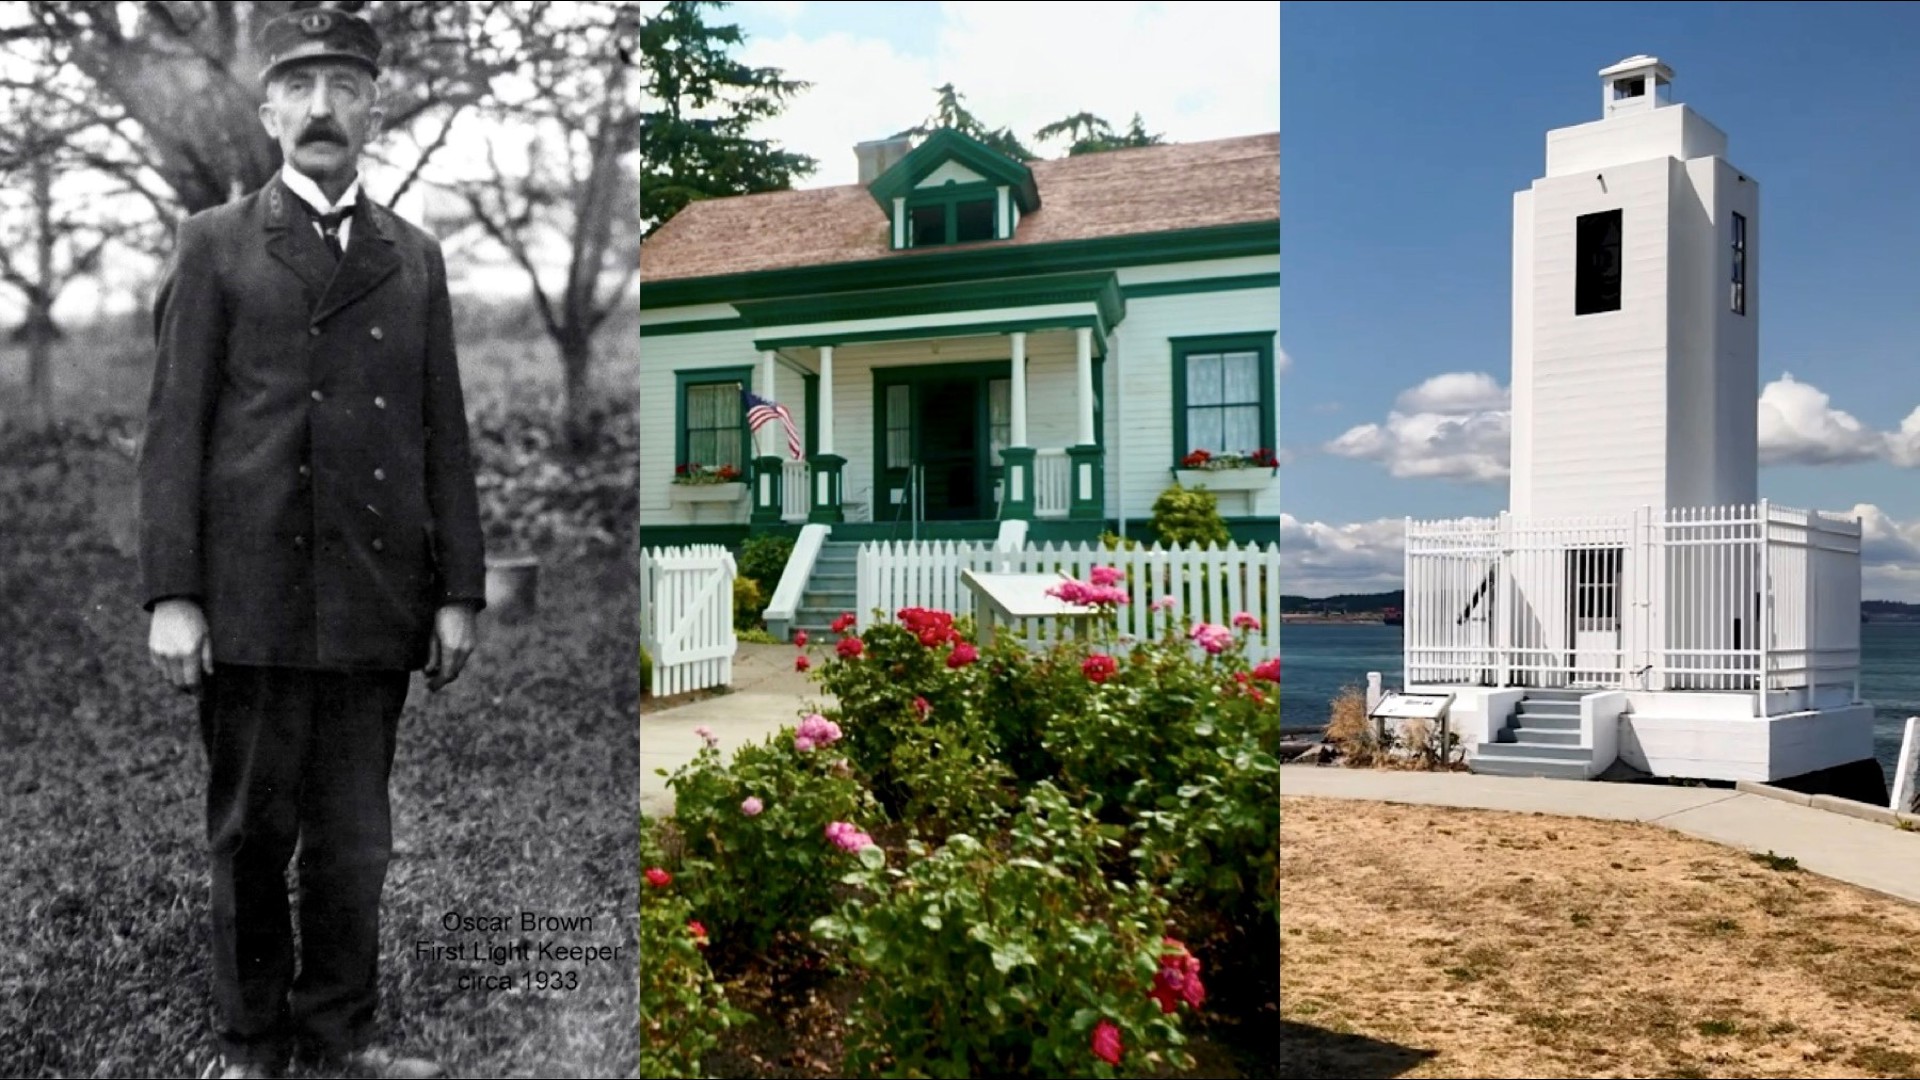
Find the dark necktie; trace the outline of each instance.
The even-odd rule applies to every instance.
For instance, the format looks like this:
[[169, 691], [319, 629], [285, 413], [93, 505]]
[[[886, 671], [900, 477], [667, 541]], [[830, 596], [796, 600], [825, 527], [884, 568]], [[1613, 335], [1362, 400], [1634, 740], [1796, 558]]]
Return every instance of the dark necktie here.
[[352, 215], [353, 206], [349, 206], [329, 213], [315, 214], [315, 220], [320, 226], [329, 251], [336, 262], [341, 258], [343, 251], [340, 235], [341, 224]]

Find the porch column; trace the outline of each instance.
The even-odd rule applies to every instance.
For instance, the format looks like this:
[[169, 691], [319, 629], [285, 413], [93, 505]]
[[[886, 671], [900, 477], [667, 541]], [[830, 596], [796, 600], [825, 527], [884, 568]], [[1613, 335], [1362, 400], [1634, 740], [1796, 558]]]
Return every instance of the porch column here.
[[[782, 458], [779, 453], [784, 433], [769, 423], [755, 432], [756, 454], [754, 464], [752, 525], [779, 524], [782, 514]], [[778, 401], [775, 392], [776, 354], [771, 350], [764, 350], [759, 370], [757, 394], [766, 400]]]
[[846, 460], [834, 453], [834, 406], [833, 345], [821, 345], [819, 349], [820, 375], [818, 435], [818, 451], [811, 459], [811, 499], [810, 522], [834, 524], [844, 521], [842, 510], [842, 470]]
[[1072, 494], [1068, 517], [1077, 520], [1099, 520], [1104, 518], [1104, 502], [1103, 453], [1094, 424], [1094, 396], [1092, 350], [1092, 327], [1077, 327], [1076, 332], [1078, 444], [1068, 449], [1072, 472]]
[[1011, 334], [1010, 427], [1009, 446], [1002, 451], [1005, 510], [1003, 516], [1010, 519], [1032, 520], [1034, 509], [1034, 466], [1036, 451], [1029, 444], [1027, 428], [1026, 357], [1026, 332], [1016, 331]]

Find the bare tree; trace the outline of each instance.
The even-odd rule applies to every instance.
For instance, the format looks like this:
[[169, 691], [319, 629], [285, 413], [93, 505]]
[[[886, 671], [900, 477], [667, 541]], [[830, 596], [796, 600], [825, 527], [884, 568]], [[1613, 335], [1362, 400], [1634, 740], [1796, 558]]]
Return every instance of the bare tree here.
[[504, 24], [499, 39], [516, 43], [520, 67], [485, 108], [507, 122], [488, 140], [485, 167], [445, 183], [464, 201], [476, 225], [524, 271], [543, 328], [558, 348], [564, 369], [563, 432], [569, 449], [584, 451], [592, 436], [588, 387], [596, 333], [627, 295], [638, 274], [638, 93], [631, 46], [639, 27], [639, 6], [625, 3], [536, 3], [511, 4], [495, 14]]

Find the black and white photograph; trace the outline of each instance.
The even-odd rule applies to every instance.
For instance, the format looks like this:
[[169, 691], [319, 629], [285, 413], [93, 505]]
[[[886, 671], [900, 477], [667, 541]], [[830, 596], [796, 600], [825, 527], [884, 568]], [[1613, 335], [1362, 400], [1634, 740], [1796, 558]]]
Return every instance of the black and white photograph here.
[[628, 1076], [636, 1065], [637, 810], [638, 82], [636, 4], [520, 2], [34, 2], [0, 8], [0, 801], [0, 895], [14, 928], [0, 968], [0, 1076]]

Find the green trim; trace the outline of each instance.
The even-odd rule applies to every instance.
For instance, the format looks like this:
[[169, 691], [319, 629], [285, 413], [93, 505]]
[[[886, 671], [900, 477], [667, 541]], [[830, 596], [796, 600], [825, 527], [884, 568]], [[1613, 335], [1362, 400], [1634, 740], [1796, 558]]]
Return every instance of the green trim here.
[[730, 317], [643, 324], [640, 328], [640, 338], [749, 329], [754, 323], [743, 317]]
[[803, 435], [803, 452], [809, 459], [818, 452], [819, 414], [819, 375], [806, 372], [803, 376], [803, 395], [806, 414]]
[[[838, 454], [816, 454], [809, 458], [809, 523], [839, 524], [844, 520], [844, 470], [847, 460]], [[820, 489], [820, 480], [826, 478], [826, 492], [823, 498]]]
[[[753, 366], [735, 366], [675, 371], [676, 390], [675, 397], [675, 468], [688, 463], [687, 434], [687, 390], [692, 386], [734, 382], [751, 389], [754, 370]], [[753, 457], [751, 434], [742, 407], [740, 422], [741, 441], [739, 462], [744, 473], [749, 470]]]
[[1281, 274], [1258, 274], [1133, 284], [1120, 287], [1124, 298], [1130, 300], [1279, 287]]
[[1107, 270], [1121, 267], [1278, 254], [1279, 228], [1277, 220], [1182, 230], [1040, 244], [967, 245], [948, 251], [928, 250], [841, 263], [652, 282], [640, 291], [641, 310], [865, 290], [880, 282], [900, 287], [1013, 276]]
[[918, 146], [868, 185], [869, 193], [892, 220], [892, 199], [903, 196], [911, 204], [919, 183], [949, 161], [954, 161], [985, 177], [989, 186], [1007, 185], [1024, 213], [1030, 213], [1041, 205], [1032, 172], [1026, 165], [1001, 154], [972, 138], [950, 128], [943, 128], [933, 132]]
[[1170, 466], [1177, 468], [1187, 452], [1187, 357], [1192, 354], [1219, 351], [1254, 351], [1259, 354], [1260, 432], [1262, 438], [1273, 436], [1271, 447], [1277, 453], [1279, 449], [1274, 382], [1274, 353], [1277, 331], [1258, 331], [1245, 333], [1170, 338], [1173, 412], [1173, 439]]
[[1017, 331], [1031, 332], [1088, 327], [1094, 330], [1093, 341], [1096, 358], [1105, 356], [1105, 331], [1097, 315], [1039, 317], [931, 326], [905, 327], [889, 330], [809, 335], [755, 340], [755, 349], [774, 349], [848, 345], [880, 341], [897, 341], [972, 336], [1002, 335]]
[[1118, 326], [1125, 318], [1125, 298], [1114, 271], [989, 280], [740, 303], [738, 308], [744, 320], [759, 328], [785, 326], [1076, 303], [1092, 303], [1106, 331]]
[[[650, 524], [643, 525], [641, 532], [641, 545], [642, 549], [667, 548], [703, 544], [717, 544], [736, 549], [745, 542], [751, 532], [764, 531], [745, 524], [663, 525]], [[778, 526], [768, 526], [765, 531], [776, 531]]]

